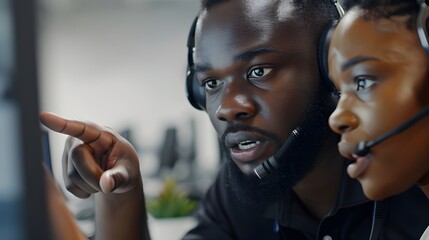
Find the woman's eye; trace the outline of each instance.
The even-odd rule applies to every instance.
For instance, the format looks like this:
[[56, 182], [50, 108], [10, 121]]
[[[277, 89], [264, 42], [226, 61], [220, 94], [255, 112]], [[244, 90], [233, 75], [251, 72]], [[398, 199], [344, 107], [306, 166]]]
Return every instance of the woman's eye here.
[[254, 68], [249, 71], [248, 76], [249, 79], [255, 78], [259, 78], [263, 77], [268, 74], [273, 70], [273, 68], [265, 67], [256, 67], [258, 68]]
[[360, 91], [371, 87], [372, 85], [376, 83], [376, 79], [375, 81], [374, 78], [369, 76], [357, 76], [356, 78], [355, 76], [356, 91]]
[[212, 79], [205, 81], [203, 84], [204, 86], [207, 91], [211, 91], [217, 88], [221, 83], [221, 81], [217, 79]]

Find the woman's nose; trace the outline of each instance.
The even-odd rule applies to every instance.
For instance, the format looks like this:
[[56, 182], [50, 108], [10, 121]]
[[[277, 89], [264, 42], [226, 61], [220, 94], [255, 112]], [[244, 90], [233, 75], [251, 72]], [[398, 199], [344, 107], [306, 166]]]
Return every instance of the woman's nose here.
[[343, 96], [338, 103], [338, 104], [335, 110], [331, 115], [329, 118], [329, 124], [331, 129], [335, 132], [339, 134], [342, 134], [348, 131], [350, 131], [356, 128], [359, 124], [359, 120], [357, 116], [353, 113], [351, 108], [347, 105], [344, 103], [344, 99]]

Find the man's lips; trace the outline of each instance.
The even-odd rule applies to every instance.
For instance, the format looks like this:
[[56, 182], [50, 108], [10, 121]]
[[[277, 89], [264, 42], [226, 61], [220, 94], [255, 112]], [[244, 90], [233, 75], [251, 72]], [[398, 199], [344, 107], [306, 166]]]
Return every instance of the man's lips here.
[[225, 143], [226, 147], [230, 149], [230, 153], [232, 158], [240, 162], [244, 162], [248, 163], [256, 160], [260, 158], [265, 153], [267, 148], [268, 142], [266, 138], [258, 134], [251, 132], [238, 132], [236, 133], [229, 133], [225, 138]]

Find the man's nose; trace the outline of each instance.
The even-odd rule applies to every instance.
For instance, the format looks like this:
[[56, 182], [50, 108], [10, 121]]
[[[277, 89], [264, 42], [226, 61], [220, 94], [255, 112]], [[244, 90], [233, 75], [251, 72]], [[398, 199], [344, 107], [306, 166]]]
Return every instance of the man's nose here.
[[219, 106], [216, 112], [216, 116], [219, 120], [228, 122], [241, 121], [249, 119], [256, 115], [257, 107], [252, 95], [252, 90], [248, 88], [251, 86], [245, 86], [245, 84], [240, 84], [232, 82], [230, 83], [224, 83], [226, 84], [223, 95], [221, 97], [221, 101]]

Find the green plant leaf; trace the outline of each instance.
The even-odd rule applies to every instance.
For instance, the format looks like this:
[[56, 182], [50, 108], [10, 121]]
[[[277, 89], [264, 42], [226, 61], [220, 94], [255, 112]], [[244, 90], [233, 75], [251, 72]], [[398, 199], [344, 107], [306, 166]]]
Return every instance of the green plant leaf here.
[[176, 181], [173, 179], [166, 179], [162, 188], [159, 194], [155, 199], [151, 199], [147, 200], [147, 206], [148, 212], [156, 218], [163, 218], [180, 217], [190, 215], [195, 209], [198, 203], [194, 200], [190, 199], [186, 193], [182, 191], [179, 191], [176, 185]]

